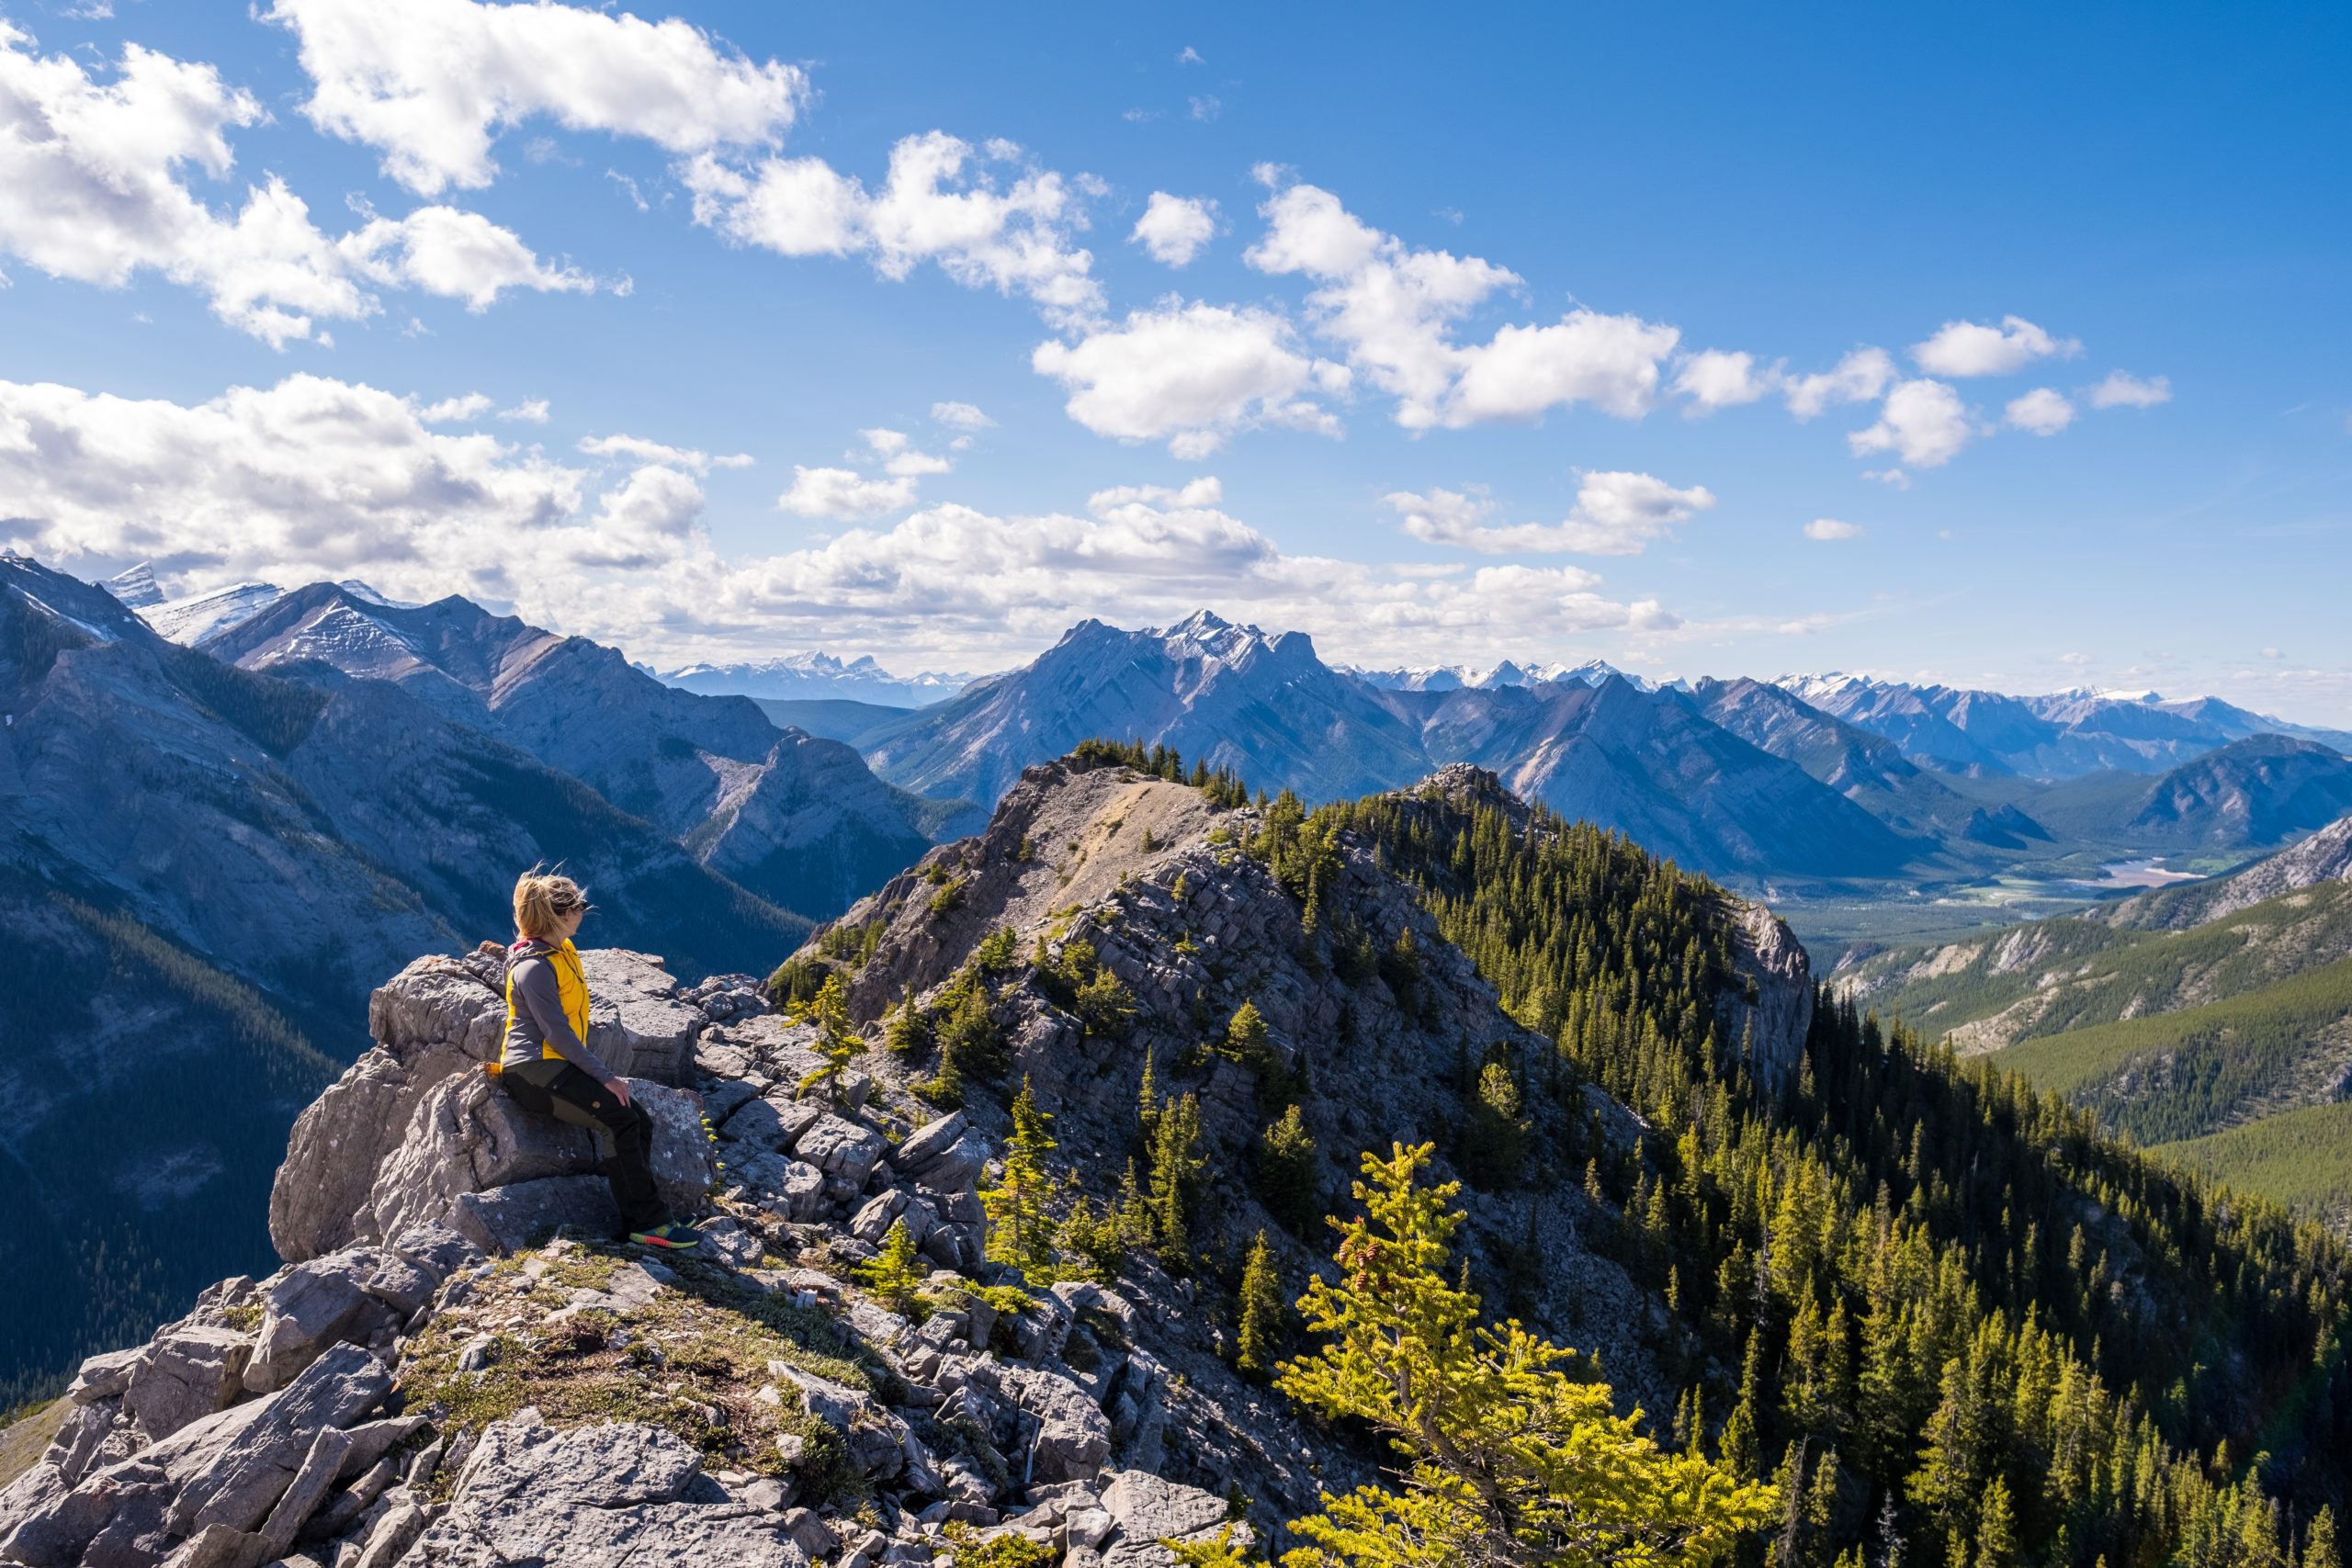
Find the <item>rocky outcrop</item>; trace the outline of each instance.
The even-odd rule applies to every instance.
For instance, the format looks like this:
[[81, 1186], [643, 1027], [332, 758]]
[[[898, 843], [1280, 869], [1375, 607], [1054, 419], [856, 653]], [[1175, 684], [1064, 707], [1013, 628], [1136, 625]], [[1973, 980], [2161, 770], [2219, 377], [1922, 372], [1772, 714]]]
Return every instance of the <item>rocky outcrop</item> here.
[[1724, 990], [1716, 999], [1717, 1024], [1727, 1044], [1744, 1051], [1764, 1075], [1775, 1081], [1793, 1074], [1802, 1061], [1815, 998], [1808, 953], [1784, 922], [1761, 905], [1739, 904], [1733, 912], [1734, 964], [1737, 988]]
[[[271, 1196], [270, 1235], [281, 1257], [296, 1263], [356, 1242], [373, 1242], [422, 1223], [452, 1219], [458, 1197], [524, 1182], [594, 1172], [597, 1156], [586, 1133], [522, 1113], [479, 1068], [499, 1055], [504, 1029], [503, 958], [493, 950], [456, 958], [427, 956], [411, 964], [370, 998], [369, 1029], [376, 1044], [299, 1117]], [[766, 1008], [743, 976], [705, 982], [685, 1000], [660, 959], [622, 950], [587, 949], [582, 954], [592, 999], [588, 1044], [608, 1066], [642, 1087], [644, 1101], [664, 1128], [663, 1198], [681, 1212], [695, 1207], [714, 1175], [707, 1161], [685, 1153], [700, 1149], [698, 1099], [672, 1088], [691, 1069], [690, 1052], [712, 1016], [698, 1001], [729, 1020], [747, 1021]]]

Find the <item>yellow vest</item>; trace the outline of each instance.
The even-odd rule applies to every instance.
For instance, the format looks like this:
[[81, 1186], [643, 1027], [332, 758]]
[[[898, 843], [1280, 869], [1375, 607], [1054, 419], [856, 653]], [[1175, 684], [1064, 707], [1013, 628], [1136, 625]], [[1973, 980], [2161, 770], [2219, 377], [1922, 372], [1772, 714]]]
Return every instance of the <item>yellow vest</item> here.
[[[560, 1006], [577, 1038], [585, 1044], [589, 1021], [590, 1000], [579, 953], [572, 942], [567, 940], [543, 955], [552, 965], [558, 975]], [[511, 967], [506, 985], [508, 1009], [506, 1025], [510, 1032], [517, 1017]], [[561, 1052], [542, 1040], [542, 1060], [563, 1060]], [[495, 1074], [497, 1066], [493, 1061], [489, 1069]]]

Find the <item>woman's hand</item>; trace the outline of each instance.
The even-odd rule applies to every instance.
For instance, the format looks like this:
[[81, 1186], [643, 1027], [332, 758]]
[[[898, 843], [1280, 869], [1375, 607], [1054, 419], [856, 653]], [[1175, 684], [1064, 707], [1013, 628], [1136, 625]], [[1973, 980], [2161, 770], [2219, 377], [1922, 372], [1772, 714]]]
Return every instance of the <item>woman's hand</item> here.
[[616, 1077], [604, 1080], [604, 1086], [615, 1098], [620, 1105], [626, 1107], [631, 1103], [628, 1089], [624, 1080]]

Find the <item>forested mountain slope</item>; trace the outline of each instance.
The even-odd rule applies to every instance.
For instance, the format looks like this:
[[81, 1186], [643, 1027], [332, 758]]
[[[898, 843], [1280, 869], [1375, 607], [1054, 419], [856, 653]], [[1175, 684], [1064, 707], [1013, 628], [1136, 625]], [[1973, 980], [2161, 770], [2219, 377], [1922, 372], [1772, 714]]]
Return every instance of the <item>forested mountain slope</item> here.
[[[1246, 1237], [1297, 1183], [1287, 1103], [1319, 1152], [1430, 1135], [1484, 1195], [1471, 1205], [1470, 1277], [1488, 1298], [1575, 1343], [1602, 1347], [1612, 1382], [1641, 1391], [1656, 1431], [1791, 1483], [1793, 1549], [1809, 1564], [1902, 1541], [1905, 1562], [2155, 1562], [2213, 1532], [2268, 1531], [2344, 1498], [2339, 1452], [2352, 1403], [2340, 1339], [2346, 1258], [2337, 1241], [2108, 1140], [2064, 1100], [1823, 997], [1794, 1055], [1742, 999], [1787, 983], [1742, 942], [1742, 906], [1615, 838], [1525, 807], [1464, 769], [1416, 790], [1306, 811], [1285, 798], [1201, 820], [1151, 780], [1187, 776], [1167, 755], [1102, 747], [1023, 783], [985, 839], [944, 850], [843, 918], [786, 971], [786, 987], [804, 995], [838, 964], [867, 1018], [913, 994], [886, 1030], [946, 1090], [984, 1104], [1027, 1075], [1089, 1205], [1116, 1202], [1123, 1150], [1165, 1151], [1134, 1119], [1148, 1057], [1147, 1108], [1191, 1096], [1219, 1119], [1190, 1253], [1237, 1291]], [[1452, 1046], [1410, 1027], [1435, 956], [1425, 935], [1412, 962], [1364, 899], [1382, 872], [1402, 879], [1440, 935], [1475, 964], [1510, 1021], [1460, 1032], [1459, 998], [1442, 1004]], [[1283, 892], [1292, 916], [1236, 925], [1228, 887], [1250, 861]], [[1590, 1250], [1651, 1293], [1647, 1309], [1597, 1312]], [[1251, 997], [1268, 1028], [1263, 1042], [1224, 1021]], [[1043, 814], [1082, 788], [1101, 795], [1075, 820]], [[1315, 1154], [1309, 1186], [1329, 1204], [1337, 1173]], [[1611, 1106], [1642, 1118], [1629, 1140]]]

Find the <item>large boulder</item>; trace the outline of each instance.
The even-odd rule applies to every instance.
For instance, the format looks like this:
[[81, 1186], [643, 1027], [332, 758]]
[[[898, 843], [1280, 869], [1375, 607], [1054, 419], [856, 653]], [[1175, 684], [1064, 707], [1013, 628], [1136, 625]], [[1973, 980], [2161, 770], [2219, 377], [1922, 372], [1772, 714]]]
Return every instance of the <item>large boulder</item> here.
[[808, 1560], [788, 1531], [784, 1517], [749, 1504], [724, 1501], [725, 1493], [702, 1478], [698, 1453], [673, 1436], [650, 1425], [618, 1424], [554, 1432], [530, 1409], [488, 1427], [461, 1472], [447, 1512], [424, 1531], [401, 1562], [419, 1568], [481, 1568], [499, 1563], [562, 1563], [586, 1568], [662, 1562], [724, 1563], [747, 1568], [805, 1568]]
[[[588, 1177], [601, 1170], [594, 1136], [580, 1128], [525, 1111], [486, 1075], [473, 1074], [441, 1084], [417, 1109], [404, 1141], [383, 1163], [369, 1204], [368, 1229], [377, 1235], [396, 1235], [419, 1224], [445, 1222], [485, 1249], [493, 1249], [480, 1226], [458, 1218], [460, 1198], [532, 1185], [552, 1179]], [[701, 1123], [700, 1100], [695, 1092], [630, 1078], [631, 1098], [655, 1122], [651, 1168], [662, 1201], [676, 1215], [688, 1216], [703, 1207], [718, 1174], [714, 1153]]]
[[503, 1255], [521, 1251], [549, 1231], [569, 1228], [592, 1235], [611, 1237], [619, 1234], [623, 1219], [610, 1193], [609, 1183], [601, 1176], [566, 1176], [543, 1179], [458, 1196], [448, 1216], [448, 1224], [485, 1252]]
[[493, 978], [500, 967], [487, 959], [428, 955], [411, 964], [370, 997], [369, 1030], [377, 1043], [298, 1117], [272, 1190], [269, 1222], [272, 1242], [287, 1262], [305, 1261], [356, 1241], [379, 1238], [360, 1228], [379, 1163], [398, 1144], [420, 1100], [442, 1081], [497, 1055], [503, 1031], [504, 1002]]
[[704, 1011], [679, 998], [677, 981], [665, 971], [662, 958], [620, 949], [587, 949], [582, 951], [582, 967], [592, 998], [586, 1043], [600, 1059], [622, 1077], [648, 1078], [668, 1086], [687, 1082], [694, 1043], [707, 1021]]
[[254, 1337], [229, 1328], [190, 1324], [171, 1325], [157, 1334], [126, 1386], [121, 1407], [148, 1442], [165, 1438], [194, 1420], [226, 1408], [243, 1393], [243, 1376], [254, 1348]]
[[1048, 1370], [1005, 1366], [999, 1374], [999, 1391], [1036, 1420], [1036, 1432], [1031, 1445], [1027, 1472], [1032, 1483], [1092, 1482], [1111, 1452], [1112, 1425], [1098, 1404], [1071, 1379]]
[[329, 1348], [342, 1340], [361, 1343], [383, 1337], [401, 1321], [365, 1288], [385, 1262], [386, 1255], [369, 1247], [345, 1250], [292, 1267], [264, 1292], [264, 1314], [249, 1362], [243, 1369], [243, 1388], [259, 1393], [284, 1387]]
[[[423, 1102], [443, 1085], [499, 1055], [504, 1034], [503, 954], [493, 953], [418, 958], [370, 997], [369, 1032], [377, 1043], [299, 1117], [271, 1194], [270, 1224], [273, 1243], [287, 1262], [305, 1261], [356, 1242], [375, 1242], [390, 1234], [377, 1213], [383, 1165], [401, 1149]], [[616, 949], [586, 949], [581, 955], [592, 998], [588, 1043], [612, 1068], [632, 1080], [673, 1087], [690, 1074], [694, 1044], [706, 1021], [703, 1012], [677, 998], [676, 983], [655, 957]], [[511, 1172], [443, 1195], [529, 1179]], [[446, 1201], [438, 1213], [400, 1214], [400, 1225], [444, 1216]], [[565, 1172], [587, 1168], [592, 1161], [566, 1166]], [[413, 1169], [397, 1186], [414, 1186]]]

